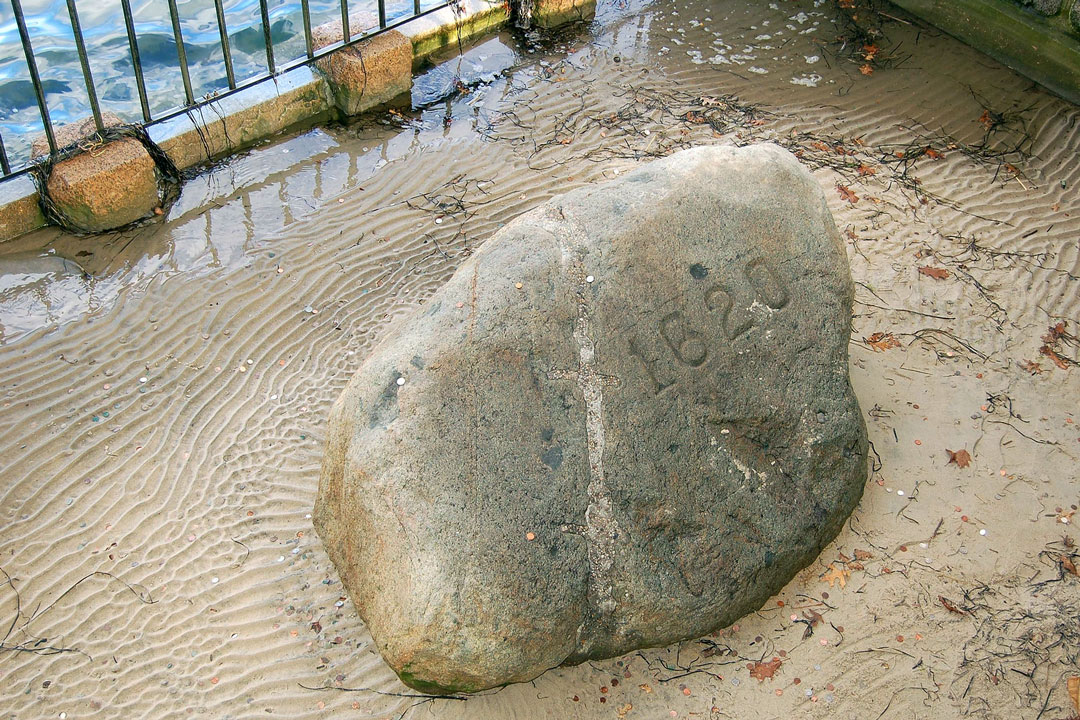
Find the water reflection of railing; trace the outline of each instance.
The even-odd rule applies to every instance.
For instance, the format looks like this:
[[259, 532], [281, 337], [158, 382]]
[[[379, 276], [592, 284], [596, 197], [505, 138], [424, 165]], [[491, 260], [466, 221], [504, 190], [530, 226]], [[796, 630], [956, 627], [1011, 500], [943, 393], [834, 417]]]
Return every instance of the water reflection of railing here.
[[[139, 19], [163, 4], [155, 0], [118, 0], [124, 25], [122, 31], [114, 8], [85, 34], [76, 0], [50, 0], [44, 12], [26, 14], [23, 6], [35, 0], [9, 0], [15, 28], [0, 15], [0, 47], [8, 51], [0, 63], [0, 147], [0, 178], [21, 174], [31, 167], [29, 135], [43, 130], [50, 156], [61, 154], [53, 124], [73, 121], [90, 114], [98, 133], [106, 130], [105, 110], [144, 126], [160, 122], [260, 83], [324, 55], [454, 3], [446, 0], [355, 0], [313, 0], [291, 0], [270, 5], [274, 0], [167, 0], [168, 23], [149, 23]], [[312, 37], [313, 16], [317, 23], [340, 17], [344, 40], [316, 49]], [[57, 52], [56, 26], [66, 12], [78, 68], [67, 50]], [[355, 24], [357, 10], [372, 13], [372, 27], [350, 27], [350, 13]], [[12, 68], [18, 50], [11, 30], [16, 28], [26, 66]], [[138, 104], [117, 85], [134, 80]], [[80, 93], [70, 87], [77, 77], [85, 88], [85, 103], [72, 99]], [[149, 51], [154, 81], [148, 84], [144, 55]], [[163, 46], [172, 79], [161, 72]], [[84, 16], [105, 10], [96, 2]], [[107, 87], [103, 96], [100, 78], [103, 68]], [[45, 53], [34, 51], [34, 43], [48, 46]], [[301, 25], [303, 45], [299, 44], [296, 24]], [[239, 31], [229, 29], [229, 15], [234, 25], [243, 25]], [[120, 44], [125, 46], [122, 59], [116, 55]], [[207, 37], [216, 24], [216, 39]], [[27, 117], [36, 103], [36, 117]], [[236, 15], [246, 13], [248, 17], [237, 21]], [[15, 77], [29, 75], [29, 82]]]

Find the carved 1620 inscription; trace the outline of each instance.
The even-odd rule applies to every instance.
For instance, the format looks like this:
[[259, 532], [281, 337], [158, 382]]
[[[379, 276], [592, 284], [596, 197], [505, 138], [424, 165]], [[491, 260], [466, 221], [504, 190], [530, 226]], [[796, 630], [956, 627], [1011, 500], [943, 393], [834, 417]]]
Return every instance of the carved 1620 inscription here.
[[[753, 304], [760, 304], [774, 311], [784, 308], [790, 300], [789, 293], [773, 269], [761, 258], [749, 262], [741, 272], [746, 281], [728, 284], [709, 282], [703, 294], [706, 327], [696, 326], [690, 315], [702, 316], [700, 312], [676, 310], [665, 315], [660, 321], [659, 334], [677, 362], [696, 369], [708, 361], [710, 340], [726, 339], [730, 343], [751, 329], [755, 321], [752, 310]], [[662, 382], [657, 373], [657, 364], [661, 358], [648, 358], [641, 343], [631, 337], [629, 344], [630, 353], [639, 359], [659, 392], [671, 385], [673, 381]], [[749, 302], [738, 302], [738, 298], [750, 295]], [[705, 279], [706, 271], [694, 278]], [[694, 265], [700, 274], [703, 270], [702, 266]]]

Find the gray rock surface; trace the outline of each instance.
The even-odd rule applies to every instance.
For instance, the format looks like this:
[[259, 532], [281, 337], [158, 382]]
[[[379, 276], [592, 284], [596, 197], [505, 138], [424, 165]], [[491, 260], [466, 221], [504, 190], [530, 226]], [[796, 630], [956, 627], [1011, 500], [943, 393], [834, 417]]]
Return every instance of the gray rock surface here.
[[846, 371], [853, 288], [847, 258], [819, 186], [789, 153], [772, 145], [694, 148], [641, 167], [610, 183], [572, 191], [516, 219], [483, 245], [421, 309], [373, 350], [332, 410], [314, 525], [384, 658], [409, 686], [428, 692], [470, 691], [533, 678], [549, 668], [705, 635], [760, 607], [835, 536], [861, 496], [866, 474], [867, 435]]

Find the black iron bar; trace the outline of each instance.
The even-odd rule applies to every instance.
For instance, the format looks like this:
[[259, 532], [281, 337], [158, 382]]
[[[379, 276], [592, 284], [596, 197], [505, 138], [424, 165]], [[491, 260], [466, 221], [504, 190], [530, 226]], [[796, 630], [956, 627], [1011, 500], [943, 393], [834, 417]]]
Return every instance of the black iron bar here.
[[89, 102], [96, 128], [99, 133], [104, 131], [104, 127], [97, 96], [83, 38], [80, 24], [74, 0], [67, 0], [68, 11], [77, 51], [83, 75]]
[[340, 0], [342, 22], [343, 42], [347, 44], [351, 41], [351, 37], [349, 19], [348, 0]]
[[386, 13], [385, 0], [378, 0], [378, 10], [379, 26], [381, 29], [385, 29], [387, 24]]
[[[402, 16], [388, 22], [385, 28], [360, 33], [354, 38], [347, 31], [347, 0], [340, 0], [344, 14], [343, 18], [348, 41], [337, 42], [314, 51], [311, 58], [303, 57], [292, 60], [277, 68], [279, 75], [307, 64], [313, 59], [323, 57], [347, 45], [364, 40], [385, 30], [395, 29], [419, 17], [428, 15], [450, 6], [451, 2], [440, 2], [430, 7], [423, 8], [419, 14]], [[11, 0], [37, 101], [51, 152], [55, 153], [57, 149], [53, 128], [25, 23], [20, 0]], [[270, 80], [272, 76], [260, 74], [237, 82], [235, 86], [227, 90], [185, 105], [177, 105], [152, 118], [148, 125], [156, 124], [173, 119], [188, 112], [191, 105], [201, 105], [220, 100]], [[7, 173], [6, 179], [27, 173], [32, 167], [18, 161], [14, 170]], [[174, 23], [174, 34], [179, 24]], [[186, 53], [185, 62], [182, 69], [186, 69]], [[169, 0], [172, 5], [176, 0]]]
[[3, 140], [2, 134], [0, 134], [0, 170], [4, 176], [9, 175], [11, 171], [6, 151]]
[[55, 137], [43, 89], [38, 72], [24, 18], [20, 0], [10, 0], [18, 28], [23, 49], [42, 120], [51, 155], [57, 151]]
[[236, 84], [226, 21], [222, 0], [215, 0], [215, 8], [219, 30], [220, 39], [226, 71], [228, 85], [230, 89], [235, 89]]
[[271, 76], [276, 74], [274, 55], [268, 9], [266, 0], [260, 0], [260, 10], [261, 14], [268, 71]]
[[174, 37], [177, 48], [178, 58], [185, 92], [186, 104], [190, 105], [194, 104], [194, 100], [189, 73], [187, 58], [176, 4], [176, 0], [168, 0], [169, 12], [173, 30]]
[[309, 0], [301, 0], [302, 16], [305, 38], [306, 48], [306, 52], [308, 59], [312, 58], [314, 53], [313, 44], [313, 40], [311, 32], [311, 26]]
[[421, 12], [421, 0], [414, 0], [414, 15], [419, 15]]
[[130, 3], [130, 0], [121, 0], [122, 7], [132, 63], [144, 122], [149, 122], [151, 118], [141, 61]]

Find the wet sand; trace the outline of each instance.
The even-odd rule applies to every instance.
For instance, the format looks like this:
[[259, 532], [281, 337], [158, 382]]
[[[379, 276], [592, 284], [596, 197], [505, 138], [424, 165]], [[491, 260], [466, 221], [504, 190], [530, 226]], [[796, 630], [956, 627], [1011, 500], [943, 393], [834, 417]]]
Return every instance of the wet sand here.
[[[88, 240], [43, 230], [0, 249], [0, 403], [0, 627], [11, 625], [0, 654], [0, 710], [11, 719], [109, 717], [767, 718], [812, 715], [843, 718], [1065, 718], [1074, 712], [1065, 687], [1080, 654], [1080, 579], [1069, 572], [1072, 512], [1078, 502], [1077, 368], [1060, 369], [1041, 347], [1075, 359], [1080, 351], [1067, 336], [1043, 340], [1051, 325], [1076, 335], [1080, 306], [1080, 111], [974, 51], [887, 9], [872, 51], [833, 4], [716, 2], [602, 4], [595, 23], [531, 41], [503, 34], [452, 58], [419, 81], [415, 101], [348, 127], [316, 129], [263, 146], [192, 179], [164, 222]], [[326, 416], [331, 404], [374, 342], [428, 297], [500, 225], [560, 191], [600, 180], [688, 144], [775, 141], [799, 152], [820, 179], [848, 248], [857, 290], [850, 367], [876, 456], [863, 501], [834, 544], [761, 610], [712, 637], [548, 673], [535, 681], [463, 700], [415, 699], [380, 660], [310, 525]], [[968, 468], [948, 461], [960, 449], [972, 456]], [[459, 77], [470, 90], [444, 98]]]

